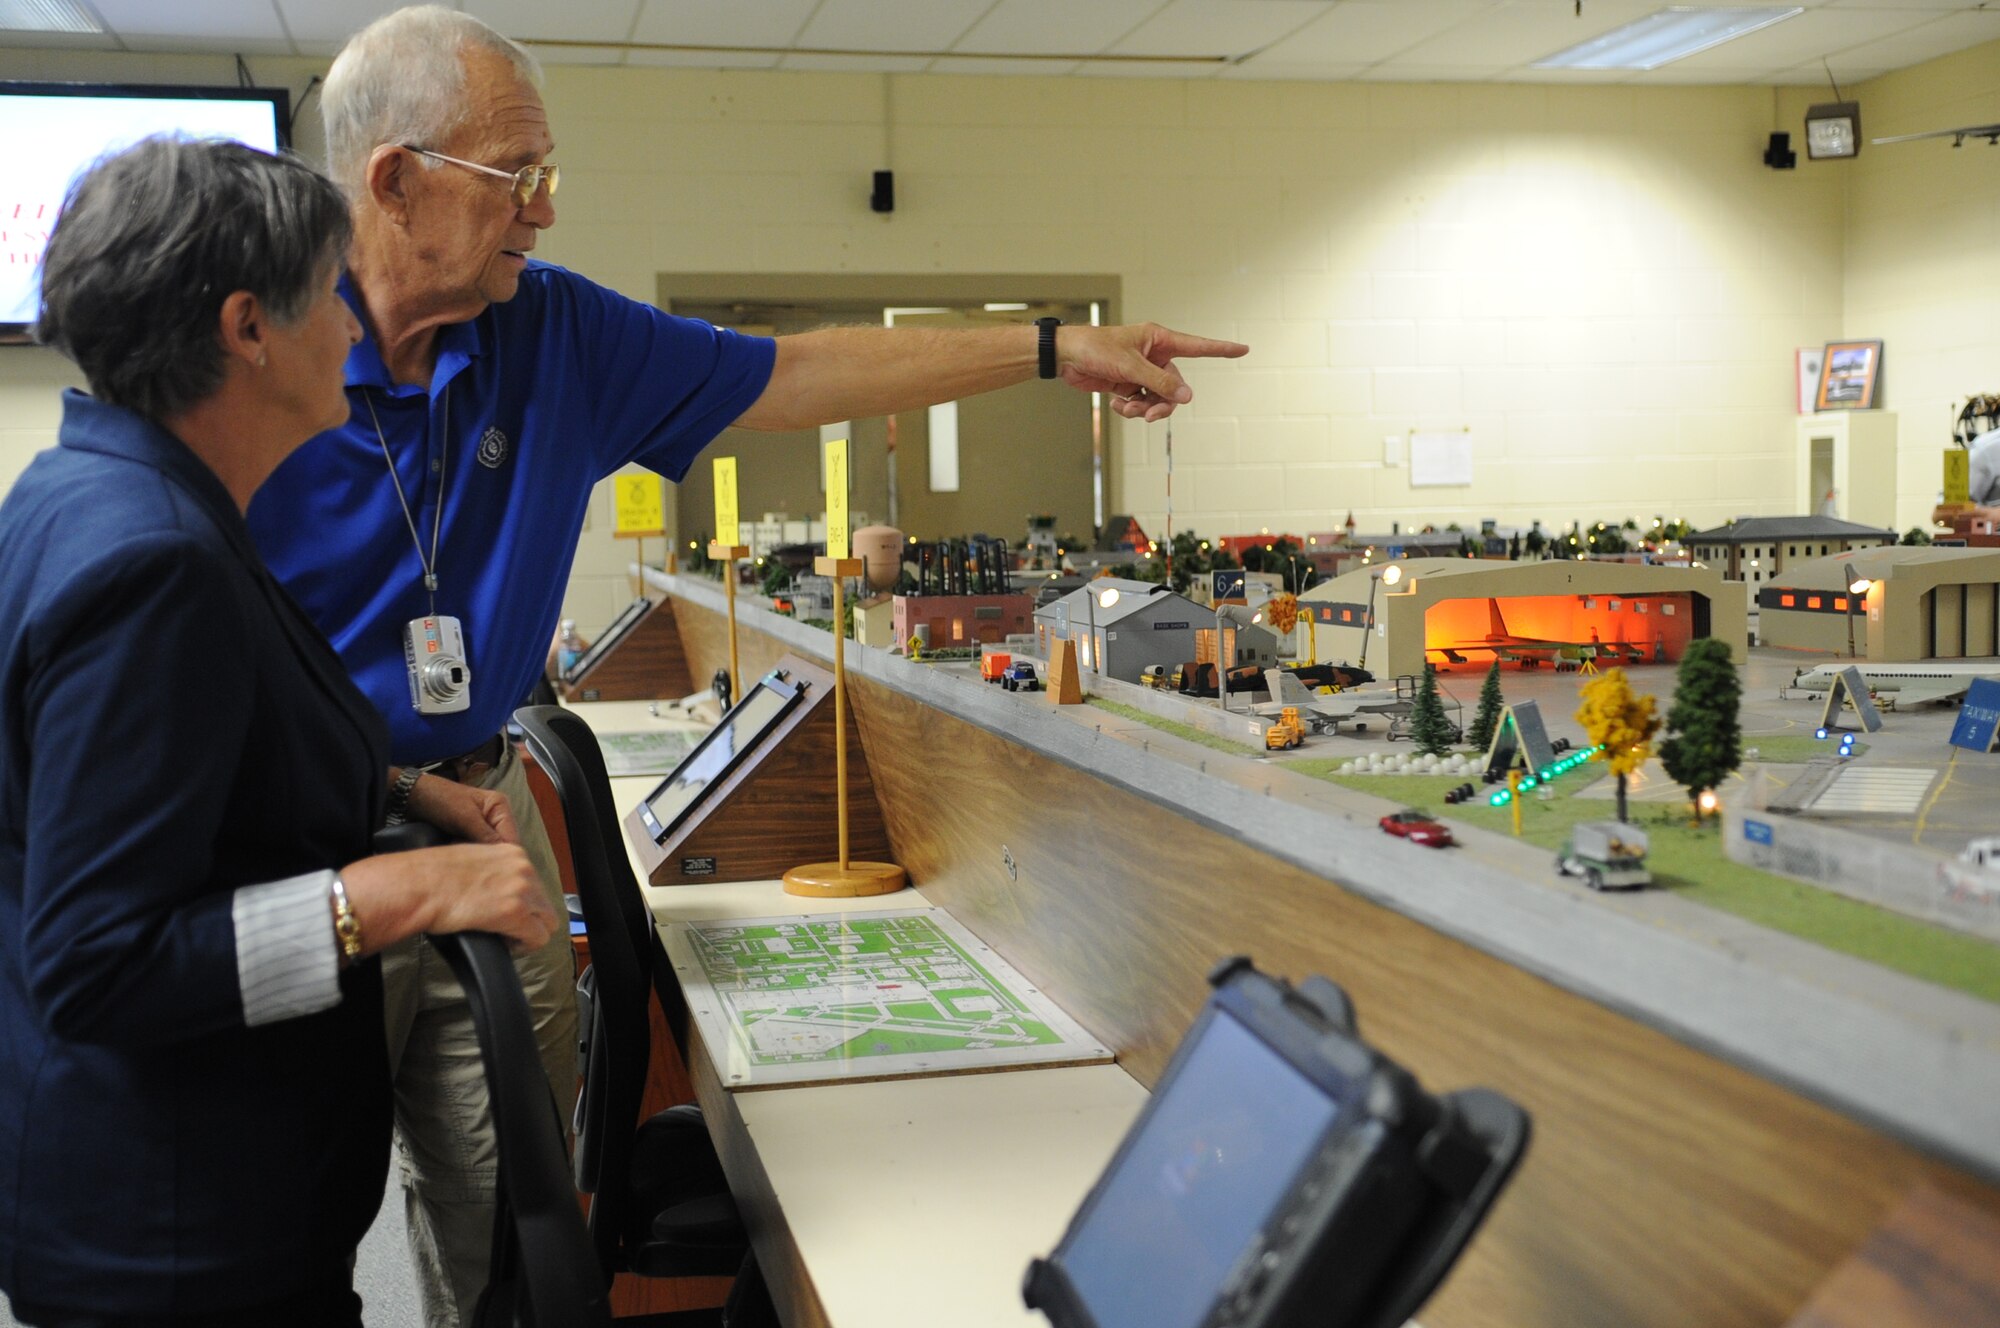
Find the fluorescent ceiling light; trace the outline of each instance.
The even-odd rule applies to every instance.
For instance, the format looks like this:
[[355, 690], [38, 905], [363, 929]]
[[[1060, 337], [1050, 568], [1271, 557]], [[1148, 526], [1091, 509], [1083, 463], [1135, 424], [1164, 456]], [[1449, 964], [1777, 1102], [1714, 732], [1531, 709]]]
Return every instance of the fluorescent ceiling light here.
[[95, 17], [74, 0], [0, 0], [0, 30], [87, 33], [98, 33], [104, 31]]
[[1651, 70], [1800, 14], [1802, 5], [1716, 8], [1672, 6], [1535, 62], [1534, 68], [1617, 69]]

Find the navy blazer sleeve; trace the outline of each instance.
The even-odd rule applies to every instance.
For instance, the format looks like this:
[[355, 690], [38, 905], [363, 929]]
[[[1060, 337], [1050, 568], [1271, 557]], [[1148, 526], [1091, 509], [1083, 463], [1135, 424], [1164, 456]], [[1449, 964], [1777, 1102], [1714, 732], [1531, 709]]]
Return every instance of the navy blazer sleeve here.
[[[239, 646], [246, 637], [240, 578], [227, 576], [219, 554], [182, 535], [158, 532], [117, 547], [65, 578], [62, 588], [36, 605], [25, 634], [30, 680], [24, 694], [23, 730], [33, 753], [23, 905], [23, 947], [29, 996], [52, 1031], [70, 1040], [107, 1044], [159, 1044], [244, 1024], [231, 913], [232, 891], [212, 884], [213, 850], [230, 790], [244, 776], [253, 671]], [[173, 771], [163, 780], [132, 773]]]

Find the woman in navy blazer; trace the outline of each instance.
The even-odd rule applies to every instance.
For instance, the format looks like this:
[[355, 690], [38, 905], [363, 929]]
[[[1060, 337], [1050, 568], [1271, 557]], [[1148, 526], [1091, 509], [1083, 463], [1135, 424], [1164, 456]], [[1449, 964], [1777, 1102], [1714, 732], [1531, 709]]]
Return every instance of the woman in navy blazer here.
[[490, 930], [539, 946], [556, 922], [502, 811], [442, 780], [420, 781], [416, 811], [482, 843], [369, 858], [388, 779], [386, 730], [325, 641], [261, 566], [241, 515], [262, 480], [303, 440], [346, 419], [341, 367], [359, 327], [334, 288], [350, 233], [343, 199], [307, 166], [231, 144], [155, 138], [92, 168], [67, 198], [45, 255], [40, 335], [78, 362], [92, 393], [67, 392], [58, 446], [36, 458], [0, 507], [0, 1170], [0, 1284], [21, 1321], [56, 1328], [210, 1325], [303, 1328], [360, 1323], [350, 1262], [383, 1194], [391, 1118], [375, 951], [415, 931]]

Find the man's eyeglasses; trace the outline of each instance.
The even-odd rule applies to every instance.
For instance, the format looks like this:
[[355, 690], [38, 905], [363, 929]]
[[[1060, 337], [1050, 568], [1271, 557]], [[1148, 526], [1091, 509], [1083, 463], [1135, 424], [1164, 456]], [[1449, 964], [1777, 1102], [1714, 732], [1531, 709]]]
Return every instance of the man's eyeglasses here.
[[519, 206], [526, 207], [545, 184], [550, 197], [556, 193], [559, 181], [559, 166], [549, 163], [529, 165], [515, 172], [508, 172], [405, 143], [404, 148], [419, 155], [456, 165], [480, 173], [510, 181], [512, 197]]

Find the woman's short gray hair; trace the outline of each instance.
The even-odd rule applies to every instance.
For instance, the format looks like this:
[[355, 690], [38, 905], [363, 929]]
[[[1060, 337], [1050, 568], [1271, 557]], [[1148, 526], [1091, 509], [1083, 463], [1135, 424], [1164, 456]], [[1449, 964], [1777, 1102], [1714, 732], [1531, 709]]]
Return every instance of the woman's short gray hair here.
[[235, 291], [249, 291], [279, 325], [289, 324], [305, 313], [323, 283], [343, 259], [353, 231], [344, 197], [325, 177], [295, 157], [273, 156], [233, 142], [158, 136], [100, 160], [76, 180], [64, 202], [44, 253], [37, 338], [77, 362], [97, 398], [159, 422], [176, 416], [216, 391], [223, 378], [225, 358], [217, 334], [222, 304]]
[[367, 161], [375, 148], [384, 144], [414, 144], [435, 148], [466, 118], [464, 57], [469, 51], [487, 50], [508, 60], [524, 80], [539, 88], [542, 80], [540, 65], [526, 49], [470, 15], [433, 4], [400, 9], [370, 24], [350, 38], [333, 63], [321, 91], [321, 110], [330, 174], [351, 196], [360, 197]]

